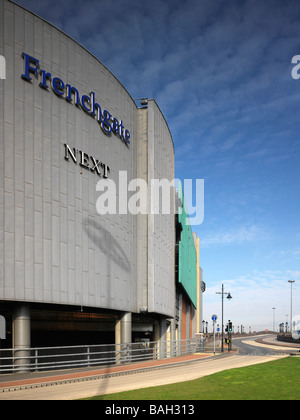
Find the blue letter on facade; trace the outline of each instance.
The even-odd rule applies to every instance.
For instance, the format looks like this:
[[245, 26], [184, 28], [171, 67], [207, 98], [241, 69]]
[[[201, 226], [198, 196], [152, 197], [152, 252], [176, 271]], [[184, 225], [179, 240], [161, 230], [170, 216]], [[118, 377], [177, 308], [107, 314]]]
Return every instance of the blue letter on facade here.
[[[26, 54], [23, 51], [22, 56], [25, 60], [25, 71], [22, 75], [21, 77], [26, 80], [31, 81], [32, 79], [29, 74], [30, 72], [35, 74], [36, 77], [38, 75], [39, 61], [39, 60]], [[35, 67], [31, 67], [30, 64], [34, 64]]]

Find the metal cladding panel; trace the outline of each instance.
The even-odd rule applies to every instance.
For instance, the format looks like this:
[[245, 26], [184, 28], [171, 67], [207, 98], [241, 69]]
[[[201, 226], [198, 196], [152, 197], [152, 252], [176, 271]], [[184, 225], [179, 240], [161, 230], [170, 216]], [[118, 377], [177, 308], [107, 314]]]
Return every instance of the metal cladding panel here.
[[[150, 214], [148, 217], [148, 307], [149, 311], [163, 314], [172, 317], [174, 316], [175, 304], [175, 287], [174, 280], [175, 276], [174, 272], [175, 268], [174, 250], [175, 238], [174, 210], [175, 192], [174, 188], [169, 186], [173, 185], [174, 173], [174, 150], [173, 141], [164, 118], [155, 101], [149, 101], [148, 110], [148, 186], [153, 179], [166, 180], [168, 194], [161, 188], [158, 200], [160, 206], [160, 210], [159, 214]], [[163, 210], [163, 202], [165, 199], [168, 209]], [[151, 197], [154, 205], [155, 198]]]
[[[131, 214], [112, 214], [100, 216], [96, 209], [96, 204], [99, 194], [96, 190], [96, 183], [104, 177], [106, 167], [108, 179], [114, 181], [118, 192], [120, 171], [127, 171], [128, 181], [136, 177], [136, 105], [128, 93], [113, 75], [93, 56], [75, 41], [43, 20], [19, 6], [6, 0], [0, 0], [0, 54], [6, 58], [6, 80], [0, 80], [0, 300], [10, 300], [77, 305], [106, 308], [124, 311], [136, 311], [136, 220]], [[105, 125], [101, 127], [97, 120], [98, 104], [126, 127], [130, 136], [130, 144], [113, 132], [105, 133]], [[87, 112], [93, 105], [96, 113]]]
[[197, 254], [194, 240], [191, 227], [189, 223], [189, 216], [186, 210], [184, 202], [184, 194], [181, 186], [179, 183], [178, 194], [179, 198], [182, 203], [182, 211], [178, 212], [178, 220], [182, 227], [181, 237], [179, 243], [178, 275], [178, 280], [188, 295], [195, 308], [197, 309]]
[[[174, 253], [175, 239], [174, 208], [175, 192], [172, 187], [174, 176], [174, 150], [172, 138], [165, 120], [162, 114], [154, 100], [149, 100], [147, 108], [139, 109], [138, 169], [138, 177], [151, 186], [152, 180], [164, 180], [166, 189], [160, 188], [156, 190], [158, 194], [148, 194], [148, 214], [139, 214], [137, 221], [137, 296], [139, 308], [147, 308], [148, 313], [158, 313], [170, 317], [174, 317], [175, 303], [175, 268]], [[164, 197], [169, 207], [169, 211], [154, 212], [150, 210], [151, 205], [162, 207]]]

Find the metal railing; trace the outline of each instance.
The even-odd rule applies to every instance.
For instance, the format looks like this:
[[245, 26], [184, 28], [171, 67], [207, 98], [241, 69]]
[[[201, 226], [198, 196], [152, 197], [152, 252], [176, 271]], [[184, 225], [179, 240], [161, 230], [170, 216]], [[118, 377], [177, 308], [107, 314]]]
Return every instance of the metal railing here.
[[110, 365], [126, 364], [140, 361], [165, 359], [198, 353], [199, 352], [212, 351], [211, 345], [205, 345], [205, 339], [194, 338], [185, 340], [149, 342], [141, 342], [125, 344], [91, 345], [79, 346], [57, 347], [26, 348], [18, 349], [0, 349], [0, 374], [22, 372], [55, 370]]

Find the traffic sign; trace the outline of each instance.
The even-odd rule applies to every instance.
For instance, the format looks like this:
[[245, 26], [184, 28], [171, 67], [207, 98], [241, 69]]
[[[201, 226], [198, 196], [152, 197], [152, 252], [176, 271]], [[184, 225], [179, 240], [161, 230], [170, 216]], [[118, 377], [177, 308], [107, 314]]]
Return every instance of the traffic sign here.
[[215, 315], [212, 315], [212, 321], [214, 321], [214, 322], [218, 319], [217, 315], [213, 314]]

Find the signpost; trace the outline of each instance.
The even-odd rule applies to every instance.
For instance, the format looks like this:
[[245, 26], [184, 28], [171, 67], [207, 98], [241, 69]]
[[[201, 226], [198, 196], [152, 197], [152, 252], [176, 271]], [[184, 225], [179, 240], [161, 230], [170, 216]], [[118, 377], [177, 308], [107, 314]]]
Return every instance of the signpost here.
[[214, 356], [215, 354], [215, 324], [218, 318], [217, 315], [213, 314], [215, 315], [212, 315], [213, 326], [213, 330], [214, 344]]

